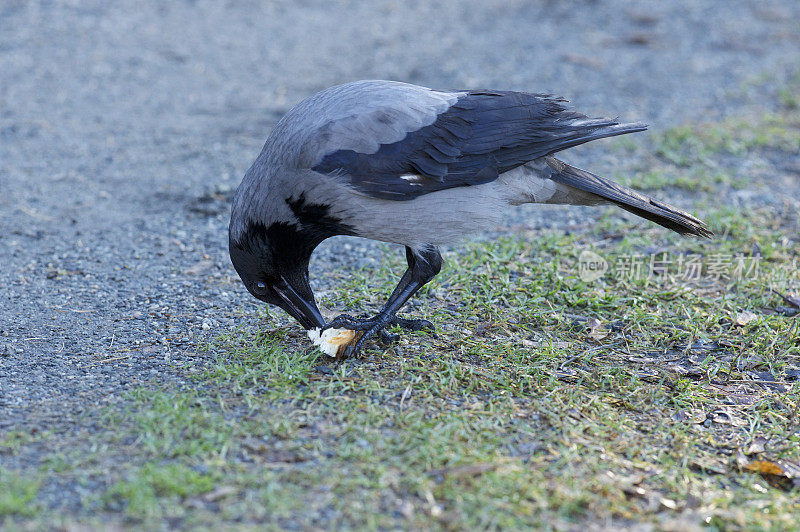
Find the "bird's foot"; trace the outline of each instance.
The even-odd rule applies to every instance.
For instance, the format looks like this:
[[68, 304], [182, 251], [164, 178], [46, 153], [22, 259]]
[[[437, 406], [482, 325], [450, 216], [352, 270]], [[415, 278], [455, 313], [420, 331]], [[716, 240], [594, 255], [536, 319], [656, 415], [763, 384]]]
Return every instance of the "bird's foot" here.
[[345, 357], [355, 356], [369, 339], [378, 334], [383, 341], [394, 342], [399, 339], [399, 335], [385, 330], [391, 326], [397, 326], [407, 330], [418, 331], [425, 329], [436, 329], [430, 321], [423, 319], [408, 319], [399, 317], [395, 315], [383, 315], [379, 314], [372, 318], [361, 319], [345, 314], [336, 317], [323, 327], [322, 331], [332, 328], [337, 328], [363, 331], [362, 336], [352, 345], [347, 348], [344, 353]]
[[372, 318], [356, 318], [346, 314], [341, 314], [333, 319], [322, 328], [323, 331], [332, 328], [338, 328], [362, 331], [367, 331], [378, 325], [385, 327], [395, 325], [407, 330], [418, 331], [425, 329], [434, 329], [433, 325], [430, 321], [423, 319], [408, 319], [397, 316], [379, 314]]

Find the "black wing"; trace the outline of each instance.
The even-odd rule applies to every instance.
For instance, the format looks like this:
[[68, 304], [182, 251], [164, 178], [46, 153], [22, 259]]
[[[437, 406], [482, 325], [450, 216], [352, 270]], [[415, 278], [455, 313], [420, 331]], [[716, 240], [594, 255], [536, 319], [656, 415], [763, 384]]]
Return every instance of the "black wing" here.
[[376, 153], [366, 154], [351, 150], [338, 150], [327, 154], [312, 169], [318, 172], [337, 175], [348, 180], [359, 191], [373, 197], [395, 200], [410, 200], [427, 193], [449, 188], [486, 183], [496, 179], [498, 175], [533, 160], [592, 140], [647, 129], [643, 123], [621, 124], [611, 119], [592, 119], [566, 108], [561, 104], [567, 100], [546, 95], [515, 92], [471, 91], [462, 96], [430, 125], [409, 133], [399, 142], [381, 145]]

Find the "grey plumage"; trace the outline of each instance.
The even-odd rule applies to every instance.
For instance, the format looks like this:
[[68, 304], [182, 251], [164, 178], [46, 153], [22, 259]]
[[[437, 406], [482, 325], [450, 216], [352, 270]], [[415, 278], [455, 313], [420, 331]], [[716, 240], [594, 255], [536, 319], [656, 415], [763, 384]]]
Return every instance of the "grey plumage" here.
[[[234, 198], [229, 234], [232, 261], [249, 290], [258, 298], [283, 306], [305, 326], [322, 326], [307, 280], [308, 259], [316, 245], [329, 236], [347, 234], [407, 245], [410, 277], [400, 282], [414, 284], [411, 294], [438, 271], [438, 266], [422, 274], [422, 264], [441, 261], [435, 246], [496, 225], [507, 207], [524, 203], [557, 203], [590, 205], [609, 202], [680, 233], [707, 236], [711, 233], [699, 219], [600, 177], [568, 165], [553, 157], [553, 153], [596, 139], [645, 130], [642, 123], [621, 124], [612, 119], [591, 118], [566, 108], [563, 99], [547, 95], [502, 91], [438, 91], [404, 83], [384, 81], [361, 81], [330, 88], [300, 103], [278, 122], [255, 162], [247, 172]], [[395, 296], [367, 329], [373, 333], [395, 319]], [[307, 304], [306, 314], [296, 306]]]

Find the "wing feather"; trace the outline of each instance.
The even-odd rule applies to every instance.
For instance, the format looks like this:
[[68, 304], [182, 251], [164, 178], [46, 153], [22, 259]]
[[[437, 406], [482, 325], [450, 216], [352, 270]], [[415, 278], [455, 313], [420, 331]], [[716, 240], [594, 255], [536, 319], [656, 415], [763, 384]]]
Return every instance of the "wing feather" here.
[[[349, 118], [343, 123], [330, 125], [331, 130], [347, 138], [347, 148], [333, 149], [322, 154], [312, 170], [349, 180], [352, 187], [372, 197], [396, 200], [409, 200], [428, 193], [449, 188], [481, 184], [496, 179], [498, 175], [533, 160], [582, 143], [597, 139], [647, 129], [643, 123], [619, 124], [616, 120], [601, 118], [592, 119], [563, 106], [564, 99], [549, 95], [504, 91], [470, 91], [458, 93], [452, 104], [438, 112], [433, 120], [420, 98], [407, 92], [409, 114], [403, 114], [397, 101], [389, 110], [380, 107]], [[397, 138], [400, 130], [407, 131], [399, 140], [382, 144], [377, 138]], [[408, 129], [414, 117], [421, 117], [424, 124], [416, 129]], [[419, 175], [420, 179], [414, 181], [400, 176]]]

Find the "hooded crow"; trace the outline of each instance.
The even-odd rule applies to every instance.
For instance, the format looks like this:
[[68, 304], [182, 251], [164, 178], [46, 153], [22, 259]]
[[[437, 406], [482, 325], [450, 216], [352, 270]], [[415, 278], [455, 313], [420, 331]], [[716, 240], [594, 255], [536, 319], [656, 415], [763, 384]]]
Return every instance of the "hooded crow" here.
[[[397, 338], [383, 329], [392, 325], [414, 330], [432, 326], [429, 321], [400, 318], [397, 313], [404, 303], [441, 270], [442, 258], [437, 247], [469, 234], [496, 227], [509, 206], [531, 203], [590, 205], [613, 203], [626, 210], [679, 233], [709, 237], [711, 233], [704, 222], [668, 204], [657, 201], [601, 177], [569, 165], [553, 157], [553, 153], [597, 139], [646, 130], [647, 125], [604, 118], [590, 118], [565, 107], [566, 100], [546, 94], [482, 90], [442, 91], [394, 81], [364, 80], [331, 87], [295, 105], [277, 124], [234, 195], [229, 231], [229, 249], [232, 263], [248, 291], [259, 300], [281, 307], [307, 329], [345, 328], [364, 332], [346, 354], [353, 355], [375, 334], [388, 339]], [[312, 252], [323, 240], [336, 235], [349, 235], [404, 245], [408, 267], [384, 307], [371, 319], [358, 319], [342, 314], [326, 324], [317, 306], [309, 283], [308, 266]]]

